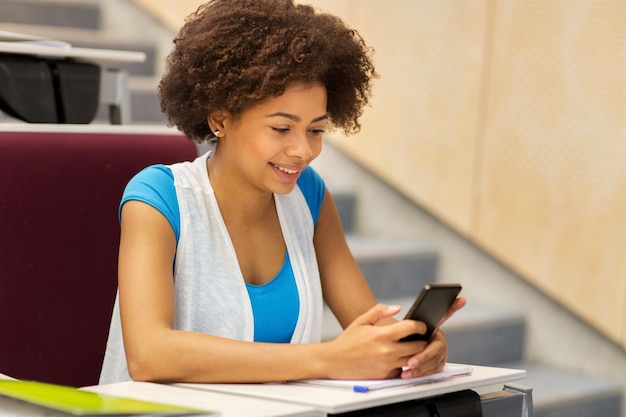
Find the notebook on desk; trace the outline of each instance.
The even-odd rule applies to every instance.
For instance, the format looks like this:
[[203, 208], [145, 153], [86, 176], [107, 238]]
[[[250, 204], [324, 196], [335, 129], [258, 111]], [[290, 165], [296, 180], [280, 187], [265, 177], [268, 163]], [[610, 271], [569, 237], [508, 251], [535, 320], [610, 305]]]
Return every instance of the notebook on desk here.
[[312, 379], [293, 381], [288, 382], [295, 384], [315, 385], [327, 387], [351, 390], [354, 392], [364, 393], [376, 390], [396, 388], [430, 383], [473, 374], [472, 373], [472, 367], [467, 365], [447, 364], [441, 372], [427, 376], [408, 379], [402, 379], [398, 378], [379, 380], [342, 380], [320, 379]]

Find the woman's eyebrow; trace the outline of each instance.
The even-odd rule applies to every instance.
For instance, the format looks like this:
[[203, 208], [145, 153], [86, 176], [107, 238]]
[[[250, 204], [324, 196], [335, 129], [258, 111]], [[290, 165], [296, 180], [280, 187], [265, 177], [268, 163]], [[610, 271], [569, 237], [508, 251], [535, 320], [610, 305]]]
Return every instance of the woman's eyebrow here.
[[[301, 122], [301, 118], [299, 116], [283, 112], [277, 112], [265, 116], [268, 117], [284, 117], [298, 123]], [[328, 119], [328, 115], [325, 114], [314, 119], [310, 122], [312, 123], [327, 119]]]

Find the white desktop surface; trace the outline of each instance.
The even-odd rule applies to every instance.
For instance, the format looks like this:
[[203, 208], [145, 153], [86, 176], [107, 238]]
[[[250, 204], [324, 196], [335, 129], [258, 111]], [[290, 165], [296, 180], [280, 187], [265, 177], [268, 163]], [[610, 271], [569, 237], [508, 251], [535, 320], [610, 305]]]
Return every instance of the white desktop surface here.
[[467, 389], [473, 389], [522, 379], [526, 378], [526, 371], [514, 369], [477, 366], [472, 365], [473, 369], [472, 375], [459, 377], [427, 384], [382, 390], [371, 391], [366, 393], [356, 393], [346, 389], [330, 388], [319, 386], [285, 383], [263, 384], [203, 384], [181, 383], [174, 385], [201, 391], [220, 392], [230, 394], [289, 402], [312, 406], [324, 413], [340, 413], [417, 399], [425, 398]]
[[146, 54], [142, 52], [114, 50], [108, 50], [85, 48], [71, 47], [67, 48], [55, 46], [43, 46], [10, 41], [8, 42], [0, 42], [0, 53], [6, 53], [57, 58], [78, 58], [96, 61], [123, 62], [143, 62], [146, 58]]
[[141, 400], [159, 402], [170, 404], [217, 411], [221, 417], [315, 417], [320, 415], [314, 407], [278, 401], [215, 392], [188, 389], [169, 385], [140, 382], [123, 382], [114, 384], [93, 386], [81, 388], [88, 391]]

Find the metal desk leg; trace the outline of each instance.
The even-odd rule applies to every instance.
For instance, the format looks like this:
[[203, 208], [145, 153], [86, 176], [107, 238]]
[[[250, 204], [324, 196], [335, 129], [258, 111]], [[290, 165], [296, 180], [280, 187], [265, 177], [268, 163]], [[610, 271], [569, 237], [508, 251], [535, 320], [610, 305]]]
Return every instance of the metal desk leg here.
[[481, 400], [483, 417], [534, 417], [532, 398], [532, 389], [524, 386], [510, 384], [512, 385], [504, 385], [503, 390], [489, 393], [481, 395]]
[[132, 123], [131, 122], [130, 93], [128, 87], [128, 77], [125, 71], [109, 68], [102, 69], [100, 89], [100, 103], [108, 105], [110, 122], [115, 125]]
[[521, 417], [534, 417], [534, 413], [532, 392], [532, 388], [517, 384], [504, 384], [504, 390], [511, 392], [516, 392], [522, 394], [523, 398], [523, 403]]

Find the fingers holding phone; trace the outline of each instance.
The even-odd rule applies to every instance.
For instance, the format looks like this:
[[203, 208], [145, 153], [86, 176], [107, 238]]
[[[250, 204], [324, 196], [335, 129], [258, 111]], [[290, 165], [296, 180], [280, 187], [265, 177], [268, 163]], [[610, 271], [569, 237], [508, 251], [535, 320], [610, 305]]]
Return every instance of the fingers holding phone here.
[[457, 298], [462, 288], [460, 284], [455, 283], [451, 284], [428, 284], [422, 290], [404, 318], [423, 322], [426, 326], [426, 332], [423, 334], [414, 334], [401, 339], [401, 341], [430, 341], [437, 328], [455, 312], [464, 306], [466, 300]]

